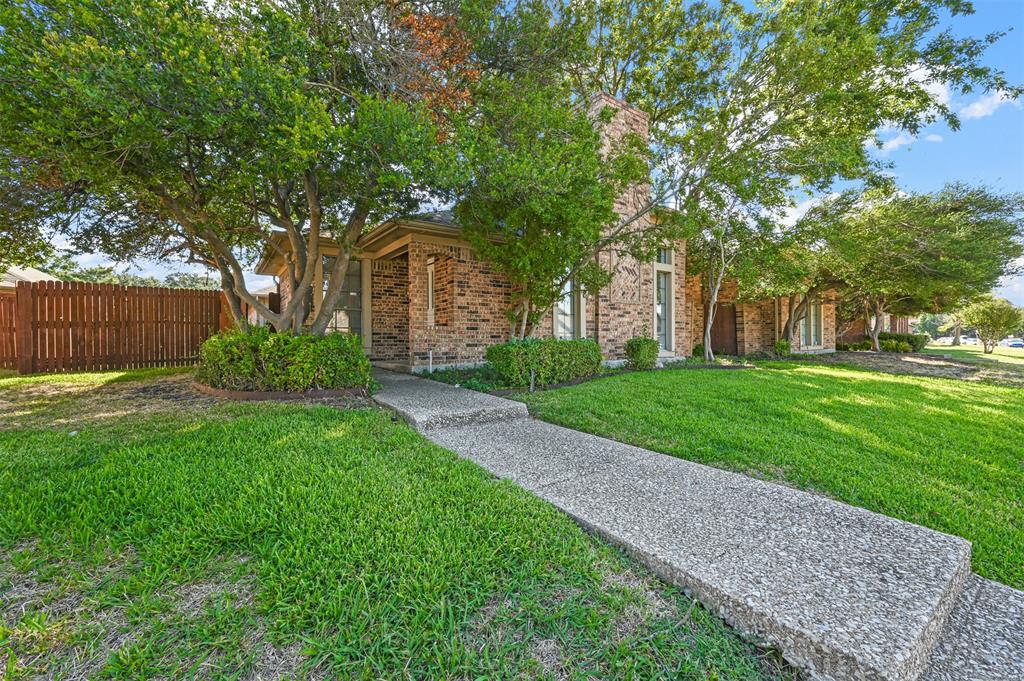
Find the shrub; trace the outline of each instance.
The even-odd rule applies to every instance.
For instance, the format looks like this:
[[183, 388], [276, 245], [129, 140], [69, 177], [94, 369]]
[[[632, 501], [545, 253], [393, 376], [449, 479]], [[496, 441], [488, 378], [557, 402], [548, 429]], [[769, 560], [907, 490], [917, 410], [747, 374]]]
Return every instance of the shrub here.
[[602, 355], [596, 342], [588, 339], [574, 340], [540, 339], [530, 338], [491, 346], [487, 349], [486, 356], [488, 362], [499, 374], [507, 385], [518, 387], [530, 385], [533, 371], [535, 385], [549, 385], [599, 373], [601, 367]]
[[317, 389], [339, 389], [370, 386], [371, 377], [370, 363], [363, 351], [360, 338], [354, 334], [331, 333], [323, 337], [270, 332], [265, 326], [248, 331], [229, 330], [211, 337], [204, 342], [200, 351], [200, 362], [196, 376], [201, 383], [217, 388], [233, 390], [302, 392]]
[[894, 333], [884, 332], [879, 334], [879, 338], [880, 342], [886, 340], [904, 342], [912, 348], [906, 352], [921, 352], [930, 340], [929, 334]]
[[841, 342], [836, 342], [836, 351], [850, 351], [850, 344]]
[[784, 357], [792, 355], [791, 349], [791, 345], [789, 341], [785, 339], [780, 339], [775, 342], [774, 349], [776, 355]]
[[657, 340], [653, 338], [644, 336], [638, 336], [629, 339], [625, 346], [625, 354], [627, 358], [627, 363], [631, 368], [639, 370], [649, 370], [654, 368], [656, 364], [660, 348]]
[[691, 356], [697, 358], [703, 358], [704, 352], [704, 348], [703, 344], [698, 344], [693, 347], [692, 351]]
[[909, 343], [905, 341], [893, 339], [887, 339], [885, 340], [880, 340], [880, 349], [884, 352], [895, 352], [908, 353], [913, 351], [913, 346]]

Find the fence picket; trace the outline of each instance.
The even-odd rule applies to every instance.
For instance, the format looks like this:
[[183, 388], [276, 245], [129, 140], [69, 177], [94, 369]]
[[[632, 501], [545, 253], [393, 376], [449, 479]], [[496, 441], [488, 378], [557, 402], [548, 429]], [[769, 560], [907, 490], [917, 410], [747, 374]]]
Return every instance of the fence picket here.
[[76, 282], [20, 282], [14, 295], [0, 295], [0, 368], [15, 368], [22, 373], [124, 369], [192, 364], [198, 360], [200, 343], [220, 330], [221, 294], [215, 291], [185, 290]]

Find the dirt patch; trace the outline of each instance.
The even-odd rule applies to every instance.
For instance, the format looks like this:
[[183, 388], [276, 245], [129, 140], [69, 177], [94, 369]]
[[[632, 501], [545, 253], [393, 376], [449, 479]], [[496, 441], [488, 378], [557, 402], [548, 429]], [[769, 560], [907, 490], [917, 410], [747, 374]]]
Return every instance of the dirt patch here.
[[563, 663], [561, 646], [553, 639], [539, 639], [530, 644], [530, 656], [539, 666], [544, 673], [556, 679], [568, 679]]
[[885, 373], [957, 379], [966, 381], [987, 382], [1024, 388], [1024, 372], [1010, 370], [973, 364], [941, 356], [912, 353], [837, 352], [810, 358], [801, 358], [801, 360], [824, 364], [847, 364]]
[[625, 570], [621, 572], [606, 571], [602, 576], [602, 584], [605, 589], [619, 589], [627, 591], [634, 598], [615, 619], [615, 639], [619, 641], [635, 635], [648, 623], [674, 616], [677, 610], [675, 604], [664, 597], [661, 591], [662, 585], [652, 578], [640, 576], [631, 570]]
[[103, 666], [111, 653], [131, 644], [136, 638], [121, 607], [94, 608], [83, 592], [94, 585], [124, 577], [135, 562], [135, 552], [129, 547], [115, 560], [105, 565], [90, 569], [74, 580], [62, 578], [60, 574], [73, 574], [72, 569], [59, 573], [56, 579], [43, 579], [37, 568], [26, 571], [17, 569], [11, 562], [17, 554], [37, 552], [36, 542], [28, 542], [14, 548], [0, 560], [0, 622], [9, 630], [10, 647], [0, 655], [0, 665], [8, 665], [7, 656], [14, 655], [13, 667], [24, 673], [45, 675], [49, 678], [84, 679], [94, 676]]
[[[45, 427], [59, 429], [102, 422], [106, 420], [142, 414], [176, 413], [200, 411], [210, 418], [210, 407], [232, 401], [204, 394], [194, 387], [191, 372], [181, 374], [102, 384], [82, 382], [52, 382], [24, 385], [0, 391], [0, 412], [6, 415], [0, 422], [0, 429], [31, 427]], [[290, 404], [327, 406], [342, 409], [362, 408], [373, 404], [369, 398], [353, 395], [290, 400]]]

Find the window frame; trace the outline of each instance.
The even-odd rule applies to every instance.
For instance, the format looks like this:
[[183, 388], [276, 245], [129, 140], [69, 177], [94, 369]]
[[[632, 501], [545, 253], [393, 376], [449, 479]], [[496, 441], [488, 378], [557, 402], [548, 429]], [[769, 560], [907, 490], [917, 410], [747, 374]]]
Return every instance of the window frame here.
[[[676, 344], [675, 333], [675, 290], [676, 286], [675, 267], [675, 248], [670, 248], [659, 249], [653, 265], [652, 322], [653, 337], [659, 342], [659, 348], [661, 352], [674, 352]], [[661, 338], [658, 332], [658, 312], [659, 274], [668, 274], [667, 294], [664, 315], [666, 326], [667, 347], [661, 347]]]
[[427, 261], [427, 280], [426, 284], [427, 290], [427, 320], [428, 326], [434, 327], [435, 323], [436, 299], [436, 289], [435, 260], [431, 259]]

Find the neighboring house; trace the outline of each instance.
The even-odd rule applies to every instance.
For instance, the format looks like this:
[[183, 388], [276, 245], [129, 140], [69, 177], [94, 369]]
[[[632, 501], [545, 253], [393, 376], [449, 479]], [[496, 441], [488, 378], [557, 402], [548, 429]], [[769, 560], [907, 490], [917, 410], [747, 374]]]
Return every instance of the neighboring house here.
[[[252, 292], [252, 295], [262, 304], [266, 306], [273, 311], [278, 312], [280, 310], [278, 302], [279, 298], [276, 286], [270, 286]], [[244, 301], [241, 301], [241, 306], [249, 324], [253, 326], [263, 326], [269, 323], [255, 308]]]
[[[867, 331], [869, 323], [874, 324], [874, 316], [869, 320], [862, 316], [851, 319], [840, 319], [838, 325], [839, 332], [838, 343], [849, 344], [858, 343], [870, 339]], [[910, 317], [884, 314], [882, 322], [882, 331], [893, 333], [910, 333]]]
[[25, 267], [11, 266], [0, 275], [0, 295], [14, 295], [18, 282], [59, 281], [59, 279], [40, 270], [29, 267]]
[[[331, 328], [360, 334], [371, 360], [398, 368], [470, 364], [482, 361], [488, 346], [509, 340], [511, 327], [507, 314], [513, 289], [508, 281], [473, 253], [450, 212], [442, 211], [384, 222], [361, 236], [357, 244]], [[608, 254], [601, 255], [614, 272], [613, 282], [594, 297], [567, 286], [565, 298], [538, 323], [533, 335], [563, 338], [591, 338], [597, 341], [607, 359], [621, 359], [627, 339], [641, 334], [658, 338], [664, 356], [690, 356], [694, 345], [702, 343], [704, 308], [699, 278], [685, 275], [686, 245], [682, 240], [671, 249], [664, 249], [654, 263]], [[735, 285], [723, 287], [711, 346], [721, 353], [744, 354], [771, 349], [782, 333], [787, 307], [785, 298], [737, 304]], [[793, 348], [811, 353], [835, 350], [835, 309], [832, 303], [815, 304], [796, 337]], [[646, 136], [648, 124], [646, 113], [603, 94], [591, 101], [592, 112], [608, 105], [618, 110], [608, 130], [612, 137], [631, 131]], [[280, 253], [289, 247], [282, 232], [257, 265], [257, 274], [277, 276], [284, 283], [285, 265]], [[325, 285], [323, 271], [329, 269], [337, 247], [322, 241], [323, 260], [314, 281], [314, 308], [319, 307]], [[631, 191], [619, 199], [617, 210], [628, 215], [647, 198], [644, 191]], [[286, 285], [279, 291], [282, 305], [288, 302]]]

